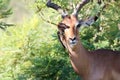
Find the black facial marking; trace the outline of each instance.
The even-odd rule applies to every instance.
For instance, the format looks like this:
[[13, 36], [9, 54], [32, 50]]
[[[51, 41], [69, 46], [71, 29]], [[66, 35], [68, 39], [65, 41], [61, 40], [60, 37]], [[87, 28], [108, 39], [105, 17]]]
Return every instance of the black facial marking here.
[[58, 29], [63, 30], [69, 28], [70, 28], [70, 27], [63, 23], [59, 23], [58, 25]]
[[59, 31], [57, 32], [58, 38], [58, 39], [62, 45], [65, 50], [65, 46], [61, 40], [60, 37], [61, 36]]
[[76, 28], [80, 28], [81, 24], [79, 22], [76, 26]]

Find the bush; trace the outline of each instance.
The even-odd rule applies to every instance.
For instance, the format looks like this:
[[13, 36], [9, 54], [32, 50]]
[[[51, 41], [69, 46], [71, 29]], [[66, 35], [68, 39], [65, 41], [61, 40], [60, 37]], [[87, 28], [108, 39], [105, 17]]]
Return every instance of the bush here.
[[[4, 55], [0, 56], [0, 72], [1, 72], [0, 76], [1, 80], [9, 79], [10, 80], [16, 79], [19, 80], [29, 80], [27, 79], [34, 80], [69, 80], [77, 78], [70, 64], [67, 53], [65, 51], [58, 41], [57, 39], [56, 32], [50, 25], [50, 27], [46, 29], [45, 27], [49, 25], [48, 24], [41, 21], [41, 20], [39, 21], [37, 17], [35, 17], [30, 20], [25, 22], [21, 27], [21, 25], [19, 26], [8, 28], [6, 32], [4, 32], [4, 34], [1, 39], [2, 42], [0, 46], [2, 48], [0, 48]], [[44, 25], [44, 27], [41, 26]]]

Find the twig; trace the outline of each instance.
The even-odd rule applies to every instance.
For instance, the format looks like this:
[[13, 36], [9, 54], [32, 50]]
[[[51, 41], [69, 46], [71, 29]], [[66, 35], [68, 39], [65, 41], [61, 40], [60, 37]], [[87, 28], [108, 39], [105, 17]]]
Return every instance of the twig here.
[[39, 14], [42, 20], [53, 25], [57, 25], [57, 24], [50, 21], [44, 18], [44, 13], [43, 15], [42, 10]]

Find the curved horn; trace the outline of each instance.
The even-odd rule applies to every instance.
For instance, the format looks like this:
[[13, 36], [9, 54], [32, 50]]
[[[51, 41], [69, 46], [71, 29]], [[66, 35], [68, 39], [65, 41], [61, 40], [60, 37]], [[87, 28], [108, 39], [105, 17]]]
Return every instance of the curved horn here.
[[52, 8], [56, 10], [61, 14], [63, 18], [68, 15], [61, 7], [61, 6], [58, 5], [54, 3], [51, 3], [51, 0], [48, 0], [46, 5], [48, 5], [46, 6]]
[[91, 0], [82, 0], [82, 2], [79, 2], [74, 10], [74, 11], [75, 12], [71, 13], [77, 17], [79, 12], [82, 7], [90, 1]]

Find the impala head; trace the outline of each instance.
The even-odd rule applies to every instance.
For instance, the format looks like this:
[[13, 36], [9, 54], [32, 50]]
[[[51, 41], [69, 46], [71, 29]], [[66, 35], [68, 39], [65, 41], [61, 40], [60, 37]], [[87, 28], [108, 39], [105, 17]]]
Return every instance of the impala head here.
[[58, 29], [60, 34], [62, 34], [62, 35], [68, 44], [72, 47], [74, 47], [77, 43], [79, 39], [79, 35], [78, 37], [79, 33], [79, 31], [80, 25], [81, 25], [79, 20], [78, 20], [76, 16], [72, 15], [64, 17], [62, 21], [58, 24]]
[[70, 45], [71, 48], [75, 46], [79, 40], [79, 35], [78, 37], [79, 33], [79, 29], [81, 25], [89, 25], [95, 21], [96, 17], [92, 17], [87, 20], [83, 21], [84, 20], [79, 20], [78, 18], [78, 14], [81, 8], [91, 0], [83, 0], [78, 4], [77, 5], [72, 14], [68, 15], [68, 13], [61, 8], [61, 7], [54, 3], [51, 3], [51, 0], [48, 0], [47, 5], [47, 6], [52, 8], [58, 11], [61, 15], [63, 20], [58, 24], [58, 28], [60, 36], [62, 37], [61, 41], [63, 42], [64, 41], [69, 45]]

